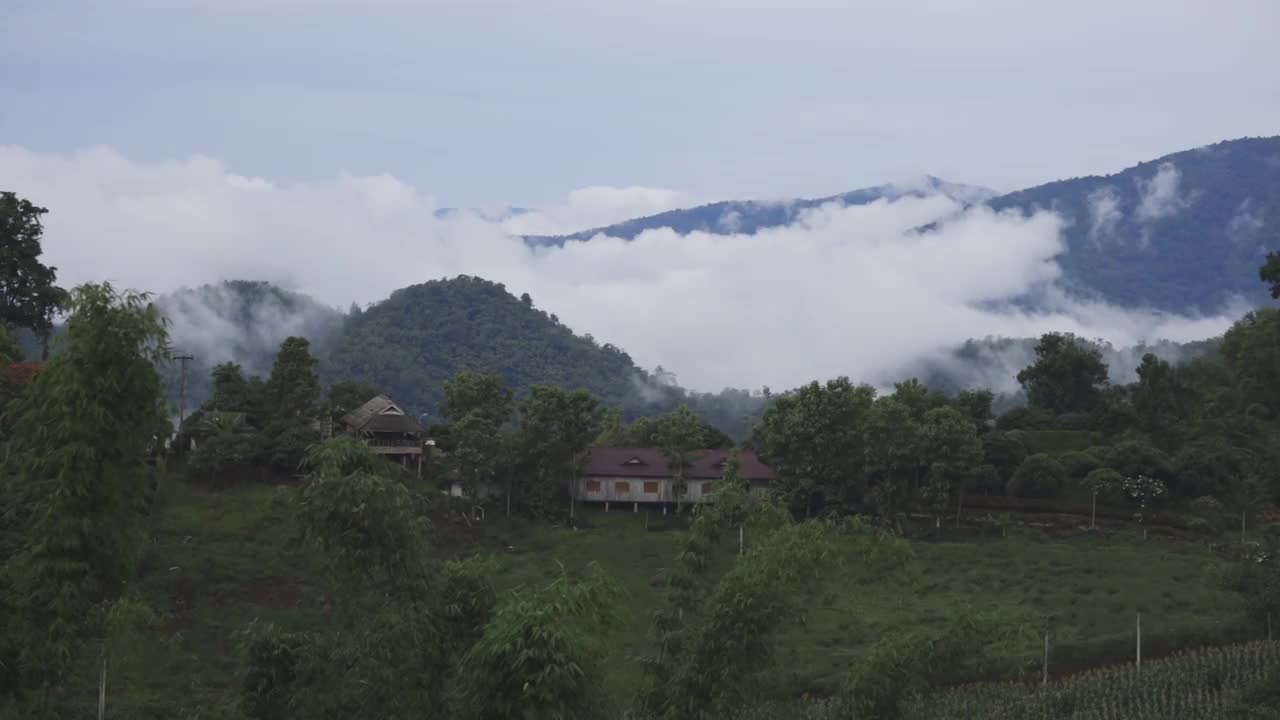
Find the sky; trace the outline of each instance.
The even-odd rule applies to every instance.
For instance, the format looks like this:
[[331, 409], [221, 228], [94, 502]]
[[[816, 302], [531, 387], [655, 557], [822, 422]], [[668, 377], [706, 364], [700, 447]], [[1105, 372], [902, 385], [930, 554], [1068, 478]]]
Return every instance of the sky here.
[[[1219, 333], [1240, 310], [1231, 306], [1209, 317], [1169, 317], [1055, 296], [1062, 218], [968, 212], [921, 236], [907, 230], [960, 210], [946, 197], [912, 198], [860, 208], [823, 207], [795, 225], [746, 237], [650, 231], [631, 243], [606, 238], [533, 251], [512, 235], [565, 233], [710, 200], [817, 196], [929, 174], [1004, 191], [1081, 174], [1112, 172], [1170, 152], [1244, 135], [1273, 135], [1280, 126], [1279, 45], [1280, 4], [1265, 1], [1179, 2], [829, 2], [414, 0], [4, 0], [0, 5], [0, 183], [47, 207], [45, 253], [66, 285], [98, 279], [158, 292], [231, 278], [271, 280], [339, 307], [373, 302], [404, 285], [464, 273], [504, 282], [579, 331], [622, 347], [647, 369], [661, 363], [692, 388], [790, 386], [820, 377], [880, 375], [966, 339], [1068, 330], [1125, 344], [1158, 337], [1183, 340]], [[1180, 213], [1176, 166], [1151, 176], [1139, 212]], [[990, 308], [1035, 288], [1059, 299], [1037, 316]], [[536, 207], [519, 217], [435, 216], [440, 207]]]
[[0, 11], [0, 142], [52, 153], [105, 144], [137, 161], [181, 160], [196, 154], [217, 158], [239, 173], [288, 181], [387, 173], [432, 193], [443, 206], [544, 205], [575, 189], [596, 186], [669, 188], [713, 198], [825, 195], [923, 173], [1007, 191], [1063, 177], [1117, 170], [1143, 159], [1232, 137], [1273, 134], [1280, 118], [1280, 95], [1272, 73], [1280, 63], [1280, 5], [1270, 0], [1073, 0], [911, 0], [907, 2], [741, 0], [3, 0]]

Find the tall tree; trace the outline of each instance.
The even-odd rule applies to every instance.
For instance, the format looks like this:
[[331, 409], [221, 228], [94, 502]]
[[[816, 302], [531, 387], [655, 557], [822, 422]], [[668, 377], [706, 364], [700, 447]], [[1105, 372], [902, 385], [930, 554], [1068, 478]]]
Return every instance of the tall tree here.
[[[765, 413], [753, 434], [752, 443], [779, 473], [794, 499], [789, 505], [798, 515], [812, 512], [815, 502], [856, 503], [861, 500], [864, 488], [864, 457], [869, 447], [865, 441], [865, 428], [875, 396], [875, 390], [867, 385], [855, 385], [845, 376], [823, 383], [812, 382], [787, 395], [780, 396]], [[819, 497], [813, 498], [804, 488], [807, 484]]]
[[681, 406], [678, 410], [662, 418], [656, 434], [659, 448], [667, 459], [673, 472], [673, 491], [677, 504], [677, 509], [681, 508], [687, 488], [684, 474], [695, 450], [701, 449], [705, 440], [699, 419], [687, 406]]
[[296, 472], [307, 448], [319, 440], [318, 422], [321, 388], [316, 369], [318, 362], [311, 354], [309, 341], [300, 337], [288, 337], [282, 344], [265, 387], [268, 406], [266, 434], [268, 461], [279, 470], [285, 472]]
[[30, 384], [8, 448], [1, 481], [11, 484], [3, 496], [17, 500], [6, 512], [17, 512], [26, 543], [4, 568], [0, 584], [0, 607], [14, 608], [0, 635], [17, 641], [15, 656], [0, 657], [0, 664], [18, 668], [22, 686], [36, 691], [37, 705], [46, 704], [89, 631], [84, 626], [93, 606], [119, 596], [139, 557], [144, 537], [144, 508], [150, 481], [145, 458], [167, 430], [163, 383], [154, 366], [167, 356], [167, 338], [162, 319], [145, 294], [115, 291], [109, 284], [81, 286], [71, 293], [65, 347]]
[[48, 336], [52, 329], [54, 316], [67, 300], [66, 292], [54, 284], [56, 280], [56, 268], [44, 265], [39, 258], [42, 253], [41, 240], [43, 229], [40, 218], [48, 211], [11, 192], [0, 192], [0, 323], [10, 328], [30, 328], [42, 341], [42, 359], [48, 359]]
[[1132, 403], [1136, 421], [1141, 429], [1161, 443], [1167, 446], [1175, 441], [1175, 431], [1182, 426], [1189, 411], [1189, 395], [1175, 370], [1168, 362], [1149, 353], [1144, 355], [1137, 370], [1138, 382], [1132, 386]]
[[940, 528], [942, 515], [954, 497], [958, 506], [962, 499], [964, 484], [981, 462], [983, 455], [983, 447], [972, 420], [953, 407], [942, 407], [931, 410], [925, 415], [922, 432], [926, 448], [926, 459], [929, 469], [925, 491], [929, 505], [934, 509], [935, 527]]
[[1018, 373], [1017, 379], [1026, 392], [1031, 405], [1056, 413], [1089, 412], [1098, 401], [1102, 388], [1107, 385], [1107, 368], [1098, 350], [1084, 345], [1071, 334], [1050, 333], [1042, 336], [1035, 348], [1036, 362]]
[[604, 412], [597, 398], [586, 390], [569, 391], [553, 386], [535, 385], [520, 403], [519, 443], [521, 452], [536, 478], [528, 496], [534, 505], [545, 505], [556, 487], [568, 487], [571, 519], [574, 514], [574, 490], [580, 465], [593, 439], [599, 436], [604, 419]]

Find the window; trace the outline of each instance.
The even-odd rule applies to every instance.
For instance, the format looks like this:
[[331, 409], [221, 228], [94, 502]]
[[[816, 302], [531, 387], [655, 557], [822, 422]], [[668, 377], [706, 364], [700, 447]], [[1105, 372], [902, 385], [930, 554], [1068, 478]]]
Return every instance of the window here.
[[615, 493], [629, 493], [629, 482], [615, 482]]
[[601, 483], [596, 480], [590, 480], [587, 484], [587, 492], [592, 493], [599, 492], [601, 488]]
[[643, 492], [647, 494], [657, 494], [659, 491], [659, 486], [658, 482], [654, 481], [646, 481], [643, 485]]

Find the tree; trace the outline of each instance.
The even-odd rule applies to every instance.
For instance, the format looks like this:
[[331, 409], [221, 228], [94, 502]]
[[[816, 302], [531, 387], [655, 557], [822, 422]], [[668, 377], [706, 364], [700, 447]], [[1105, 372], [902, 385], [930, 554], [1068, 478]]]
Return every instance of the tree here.
[[268, 417], [266, 425], [267, 458], [271, 465], [284, 472], [296, 472], [307, 448], [320, 439], [317, 425], [319, 416], [320, 382], [315, 368], [318, 362], [311, 354], [309, 342], [305, 338], [289, 337], [282, 344], [265, 387], [268, 406]]
[[1259, 269], [1259, 277], [1264, 283], [1268, 284], [1272, 299], [1280, 299], [1280, 253], [1273, 252], [1269, 252], [1266, 257], [1265, 262]]
[[255, 400], [252, 396], [250, 383], [245, 379], [240, 365], [232, 362], [217, 364], [212, 370], [213, 390], [203, 409], [222, 412], [237, 412], [248, 413], [255, 409]]
[[43, 229], [40, 219], [48, 210], [37, 206], [11, 192], [0, 192], [0, 323], [9, 328], [29, 328], [42, 340], [42, 359], [48, 359], [48, 338], [53, 325], [53, 317], [67, 301], [67, 292], [53, 284], [56, 280], [56, 268], [45, 265], [38, 260], [42, 253], [41, 240]]
[[1065, 470], [1059, 462], [1051, 456], [1042, 453], [1029, 456], [1018, 468], [1008, 484], [1008, 494], [1015, 497], [1032, 498], [1060, 498], [1065, 482], [1066, 476]]
[[1135, 477], [1126, 477], [1123, 482], [1123, 488], [1126, 494], [1138, 504], [1139, 509], [1135, 516], [1139, 523], [1144, 525], [1143, 534], [1145, 539], [1147, 532], [1145, 526], [1145, 513], [1147, 505], [1166, 494], [1166, 489], [1164, 483], [1158, 479], [1143, 475], [1139, 475]]
[[212, 416], [205, 416], [202, 420], [207, 432], [189, 459], [188, 468], [194, 475], [205, 478], [216, 485], [225, 484], [223, 475], [226, 471], [241, 467], [250, 461], [255, 449], [253, 437], [242, 415], [220, 414]]
[[696, 415], [686, 406], [681, 406], [678, 410], [663, 418], [656, 432], [659, 448], [667, 459], [673, 474], [673, 491], [677, 504], [677, 509], [681, 508], [684, 495], [688, 489], [684, 477], [684, 472], [690, 461], [693, 451], [700, 449], [704, 440], [701, 425]]
[[327, 414], [332, 422], [340, 422], [343, 417], [361, 406], [381, 393], [376, 386], [364, 382], [352, 380], [343, 380], [332, 383], [329, 388], [325, 408]]
[[874, 479], [869, 482], [868, 495], [880, 516], [887, 522], [898, 525], [898, 514], [912, 500], [914, 489], [913, 484], [919, 471], [919, 461], [922, 448], [922, 427], [912, 419], [908, 406], [899, 401], [896, 395], [878, 398], [867, 415], [866, 432], [866, 467], [868, 475]]
[[501, 427], [510, 420], [514, 406], [513, 394], [500, 375], [489, 373], [479, 373], [468, 370], [462, 370], [444, 386], [444, 401], [441, 407], [441, 414], [448, 421], [455, 422], [472, 413], [478, 413], [494, 426]]
[[985, 463], [995, 466], [1005, 484], [1011, 479], [1013, 474], [1026, 458], [1028, 453], [1019, 431], [1006, 432], [996, 431], [985, 434], [981, 439]]
[[982, 444], [978, 437], [976, 428], [971, 420], [954, 407], [939, 407], [925, 413], [922, 431], [926, 449], [925, 461], [929, 468], [925, 490], [926, 499], [934, 511], [936, 528], [940, 529], [942, 516], [954, 495], [958, 508], [963, 492], [963, 485], [982, 460]]
[[47, 711], [50, 694], [68, 668], [88, 631], [84, 626], [92, 608], [120, 595], [135, 566], [144, 540], [144, 517], [150, 481], [145, 458], [168, 430], [162, 381], [154, 366], [167, 355], [167, 337], [161, 317], [146, 295], [117, 291], [108, 284], [78, 286], [71, 295], [64, 347], [32, 381], [13, 431], [3, 469], [4, 497], [15, 499], [26, 542], [4, 568], [0, 584], [0, 606], [15, 609], [0, 635], [16, 641], [15, 648], [0, 647], [0, 654], [16, 649], [16, 657], [0, 658], [19, 670], [21, 687], [38, 690], [36, 703]]
[[1099, 495], [1118, 491], [1123, 488], [1124, 477], [1112, 469], [1106, 468], [1098, 468], [1088, 473], [1081, 482], [1091, 495], [1091, 508], [1090, 529], [1096, 529], [1096, 514], [1097, 500]]
[[502, 720], [506, 718], [548, 720], [604, 718], [606, 705], [601, 674], [604, 652], [597, 633], [609, 620], [608, 606], [617, 591], [593, 562], [585, 580], [574, 582], [563, 576], [539, 592], [515, 591], [499, 605], [476, 644], [466, 653], [459, 671], [459, 717], [475, 720]]
[[1107, 385], [1107, 368], [1098, 349], [1085, 346], [1071, 334], [1050, 333], [1042, 336], [1035, 348], [1036, 362], [1018, 373], [1017, 379], [1027, 393], [1030, 405], [1059, 414], [1074, 412], [1089, 412], [1097, 402], [1102, 388]]
[[982, 435], [986, 433], [990, 424], [994, 419], [993, 407], [994, 396], [992, 391], [985, 390], [964, 390], [957, 394], [954, 403], [956, 408], [972, 421], [978, 434]]
[[450, 465], [462, 483], [465, 496], [472, 502], [473, 509], [480, 503], [482, 494], [491, 486], [501, 470], [508, 462], [507, 444], [501, 430], [484, 413], [470, 412], [450, 426]]
[[812, 514], [815, 504], [833, 502], [850, 505], [861, 501], [866, 480], [865, 455], [870, 446], [866, 445], [865, 430], [876, 393], [870, 386], [852, 384], [846, 376], [823, 383], [812, 382], [787, 395], [777, 396], [775, 401], [765, 412], [753, 433], [752, 444], [779, 474], [792, 500], [788, 505], [796, 515]]
[[1132, 388], [1132, 404], [1139, 427], [1153, 438], [1169, 443], [1174, 441], [1175, 433], [1189, 413], [1189, 399], [1187, 390], [1183, 385], [1173, 367], [1167, 362], [1147, 352], [1143, 357], [1141, 363], [1137, 369], [1138, 381]]
[[569, 391], [553, 386], [534, 385], [520, 404], [519, 443], [522, 455], [533, 470], [536, 482], [532, 489], [533, 504], [547, 510], [555, 487], [568, 487], [570, 518], [574, 516], [574, 488], [580, 466], [591, 443], [600, 433], [604, 412], [595, 396], [585, 390]]

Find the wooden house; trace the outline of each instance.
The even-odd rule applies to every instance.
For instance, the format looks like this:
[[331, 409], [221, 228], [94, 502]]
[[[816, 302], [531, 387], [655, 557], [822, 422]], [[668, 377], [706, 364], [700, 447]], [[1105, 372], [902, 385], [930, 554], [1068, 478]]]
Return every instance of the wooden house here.
[[378, 395], [342, 418], [342, 431], [360, 438], [375, 452], [406, 467], [412, 467], [421, 478], [424, 460], [424, 430], [415, 418], [406, 413], [404, 409], [385, 395]]

